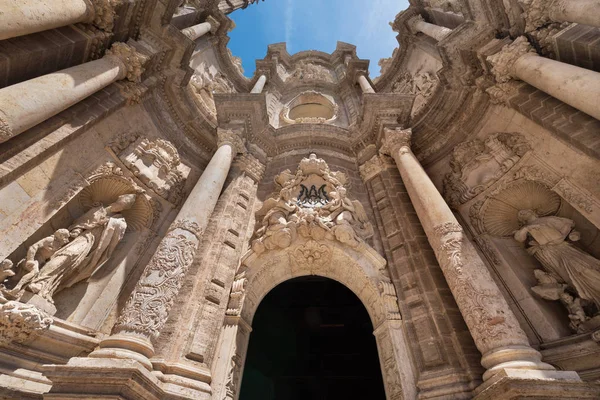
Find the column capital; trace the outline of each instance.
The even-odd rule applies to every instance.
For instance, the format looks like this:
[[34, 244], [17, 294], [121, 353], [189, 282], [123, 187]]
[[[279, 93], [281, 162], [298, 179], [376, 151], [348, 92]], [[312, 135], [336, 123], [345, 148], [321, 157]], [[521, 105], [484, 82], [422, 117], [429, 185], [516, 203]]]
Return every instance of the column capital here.
[[421, 31], [417, 28], [417, 24], [423, 22], [425, 22], [422, 16], [423, 15], [418, 14], [410, 18], [406, 21], [406, 23], [410, 31], [410, 32], [414, 35]]
[[518, 2], [524, 11], [523, 14], [526, 24], [525, 32], [530, 32], [535, 30], [538, 28], [551, 22], [550, 14], [550, 10], [556, 1], [557, 0], [518, 0]]
[[114, 26], [115, 15], [115, 11], [116, 7], [122, 3], [121, 0], [87, 0], [91, 3], [93, 10], [93, 14], [94, 16], [92, 22], [95, 26], [103, 30], [111, 33]]
[[389, 155], [393, 157], [400, 151], [404, 148], [410, 152], [412, 132], [411, 128], [406, 129], [401, 127], [390, 128], [386, 127], [384, 129], [384, 136], [380, 150], [381, 154]]
[[132, 82], [141, 82], [141, 76], [145, 69], [144, 65], [148, 60], [150, 58], [138, 52], [130, 45], [120, 42], [115, 42], [112, 46], [106, 53], [105, 57], [108, 57], [118, 63], [120, 67], [123, 67], [125, 78]]
[[250, 153], [246, 153], [237, 157], [234, 163], [234, 166], [251, 178], [256, 182], [260, 182], [261, 181], [265, 171], [265, 165], [259, 160]]
[[234, 154], [246, 154], [247, 150], [246, 151], [245, 143], [242, 137], [242, 129], [222, 128], [217, 128], [218, 143], [218, 147], [225, 145], [230, 145], [233, 149]]
[[516, 61], [525, 54], [531, 53], [535, 53], [535, 49], [531, 45], [525, 36], [520, 36], [511, 43], [506, 45], [497, 53], [487, 57], [488, 62], [492, 65], [492, 73], [495, 77], [497, 82], [501, 83], [505, 83], [516, 77], [512, 69]]

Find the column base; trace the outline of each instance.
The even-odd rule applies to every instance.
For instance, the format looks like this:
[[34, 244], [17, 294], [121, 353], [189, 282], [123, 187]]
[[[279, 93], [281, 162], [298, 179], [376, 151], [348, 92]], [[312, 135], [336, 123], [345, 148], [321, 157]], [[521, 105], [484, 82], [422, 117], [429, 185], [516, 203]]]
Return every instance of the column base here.
[[516, 400], [525, 399], [530, 400], [534, 399], [545, 400], [553, 399], [560, 400], [600, 399], [600, 385], [581, 381], [577, 373], [573, 371], [559, 371], [512, 369], [507, 368], [497, 372], [475, 390], [473, 400]]
[[144, 366], [147, 370], [152, 371], [152, 365], [150, 359], [154, 354], [154, 349], [151, 342], [145, 338], [129, 335], [118, 334], [112, 335], [100, 342], [99, 349], [92, 352], [89, 356], [91, 358], [105, 358], [112, 359], [135, 360]]
[[159, 371], [151, 372], [142, 364], [134, 360], [102, 358], [73, 358], [65, 365], [47, 365], [43, 367], [45, 376], [52, 381], [52, 386], [49, 392], [44, 394], [44, 400], [64, 400], [87, 399], [102, 400], [182, 400], [186, 399], [203, 400], [209, 400], [211, 396], [210, 384], [203, 382], [199, 382], [185, 377], [170, 375], [166, 375]]

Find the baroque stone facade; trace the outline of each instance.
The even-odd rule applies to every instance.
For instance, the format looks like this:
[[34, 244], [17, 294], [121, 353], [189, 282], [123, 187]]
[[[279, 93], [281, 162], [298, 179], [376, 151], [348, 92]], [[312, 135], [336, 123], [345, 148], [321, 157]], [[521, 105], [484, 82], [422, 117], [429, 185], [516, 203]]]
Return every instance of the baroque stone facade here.
[[[0, 103], [0, 399], [238, 399], [246, 376], [254, 320], [266, 295], [285, 281], [315, 276], [340, 282], [354, 293], [370, 318], [385, 396], [389, 399], [600, 399], [600, 103], [600, 67], [595, 42], [600, 36], [600, 0], [448, 1], [418, 0], [392, 18], [399, 45], [381, 64], [381, 77], [370, 79], [367, 60], [358, 59], [354, 45], [340, 42], [331, 54], [308, 50], [291, 56], [284, 43], [272, 44], [251, 78], [244, 77], [241, 62], [227, 47], [232, 11], [255, 6], [256, 0], [170, 0], [160, 1], [75, 0], [20, 4], [0, 11]], [[76, 86], [63, 82], [66, 75], [78, 77]]]

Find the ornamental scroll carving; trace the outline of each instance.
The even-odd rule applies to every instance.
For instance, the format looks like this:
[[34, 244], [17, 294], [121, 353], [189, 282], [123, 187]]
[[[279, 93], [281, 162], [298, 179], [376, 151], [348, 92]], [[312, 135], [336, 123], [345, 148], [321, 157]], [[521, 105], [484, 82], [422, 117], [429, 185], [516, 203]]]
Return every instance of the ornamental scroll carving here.
[[235, 93], [235, 90], [230, 80], [222, 73], [209, 65], [203, 64], [196, 69], [190, 80], [190, 86], [194, 89], [194, 93], [201, 103], [205, 106], [209, 113], [216, 117], [216, 109], [214, 101], [214, 94], [229, 93]]
[[478, 139], [461, 143], [454, 148], [450, 161], [451, 172], [447, 174], [443, 182], [443, 188], [444, 196], [449, 205], [455, 208], [475, 197], [503, 177], [531, 148], [522, 135], [515, 133], [496, 133], [483, 140]]
[[[506, 314], [502, 311], [503, 307], [494, 307], [495, 304], [501, 304], [506, 303], [500, 292], [486, 289], [473, 280], [473, 275], [478, 273], [473, 271], [466, 272], [465, 269], [472, 268], [469, 263], [465, 263], [468, 243], [464, 236], [462, 228], [459, 224], [450, 222], [434, 226], [434, 232], [439, 239], [440, 265], [453, 294], [461, 308], [461, 312], [476, 343], [481, 343], [480, 351], [484, 352], [503, 339], [513, 340], [517, 339], [523, 343], [529, 343], [526, 335], [520, 328], [516, 319], [513, 314]], [[469, 250], [475, 252], [474, 248]]]
[[306, 61], [299, 61], [296, 65], [295, 69], [290, 76], [289, 80], [303, 81], [301, 82], [312, 81], [323, 81], [329, 83], [333, 83], [334, 81], [332, 74], [329, 69], [321, 65]]
[[281, 188], [277, 195], [266, 200], [256, 216], [261, 219], [252, 242], [252, 249], [257, 255], [268, 250], [288, 248], [298, 236], [316, 240], [326, 239], [339, 241], [352, 247], [357, 247], [365, 239], [373, 236], [373, 228], [361, 203], [347, 198], [345, 186], [347, 179], [343, 173], [331, 171], [325, 161], [318, 158], [314, 153], [302, 160], [295, 174], [287, 170], [278, 175], [275, 180]]
[[143, 335], [156, 339], [167, 320], [168, 314], [183, 283], [184, 278], [193, 260], [196, 248], [199, 242], [201, 231], [197, 223], [187, 220], [178, 220], [172, 224], [168, 233], [162, 240], [127, 303], [114, 328], [114, 333], [123, 332]]
[[53, 322], [52, 318], [34, 306], [29, 304], [25, 304], [15, 301], [8, 301], [0, 306], [0, 346], [5, 346], [11, 343], [21, 343], [34, 338], [50, 328]]
[[415, 74], [414, 76], [408, 72], [402, 72], [392, 88], [392, 92], [395, 93], [411, 94], [416, 96], [414, 105], [412, 111], [412, 115], [416, 115], [426, 105], [427, 101], [433, 94], [439, 83], [439, 80], [436, 75], [430, 72], [420, 72]]
[[184, 181], [184, 167], [181, 162], [178, 151], [172, 143], [163, 139], [142, 139], [130, 154], [125, 157], [121, 157], [124, 164], [143, 184], [150, 188], [161, 197], [174, 203], [178, 203], [181, 199]]

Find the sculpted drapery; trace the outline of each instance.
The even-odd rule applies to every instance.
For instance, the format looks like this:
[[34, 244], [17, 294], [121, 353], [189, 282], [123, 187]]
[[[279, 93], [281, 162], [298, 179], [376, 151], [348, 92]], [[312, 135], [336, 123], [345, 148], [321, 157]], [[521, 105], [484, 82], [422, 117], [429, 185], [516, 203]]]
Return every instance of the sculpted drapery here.
[[553, 277], [560, 283], [566, 284], [576, 291], [579, 297], [594, 303], [600, 310], [600, 261], [567, 241], [577, 241], [580, 237], [579, 233], [574, 230], [574, 222], [567, 218], [553, 216], [539, 217], [531, 210], [520, 210], [518, 216], [520, 221], [525, 225], [514, 233], [515, 240], [526, 243], [529, 251], [542, 265], [547, 273]]

